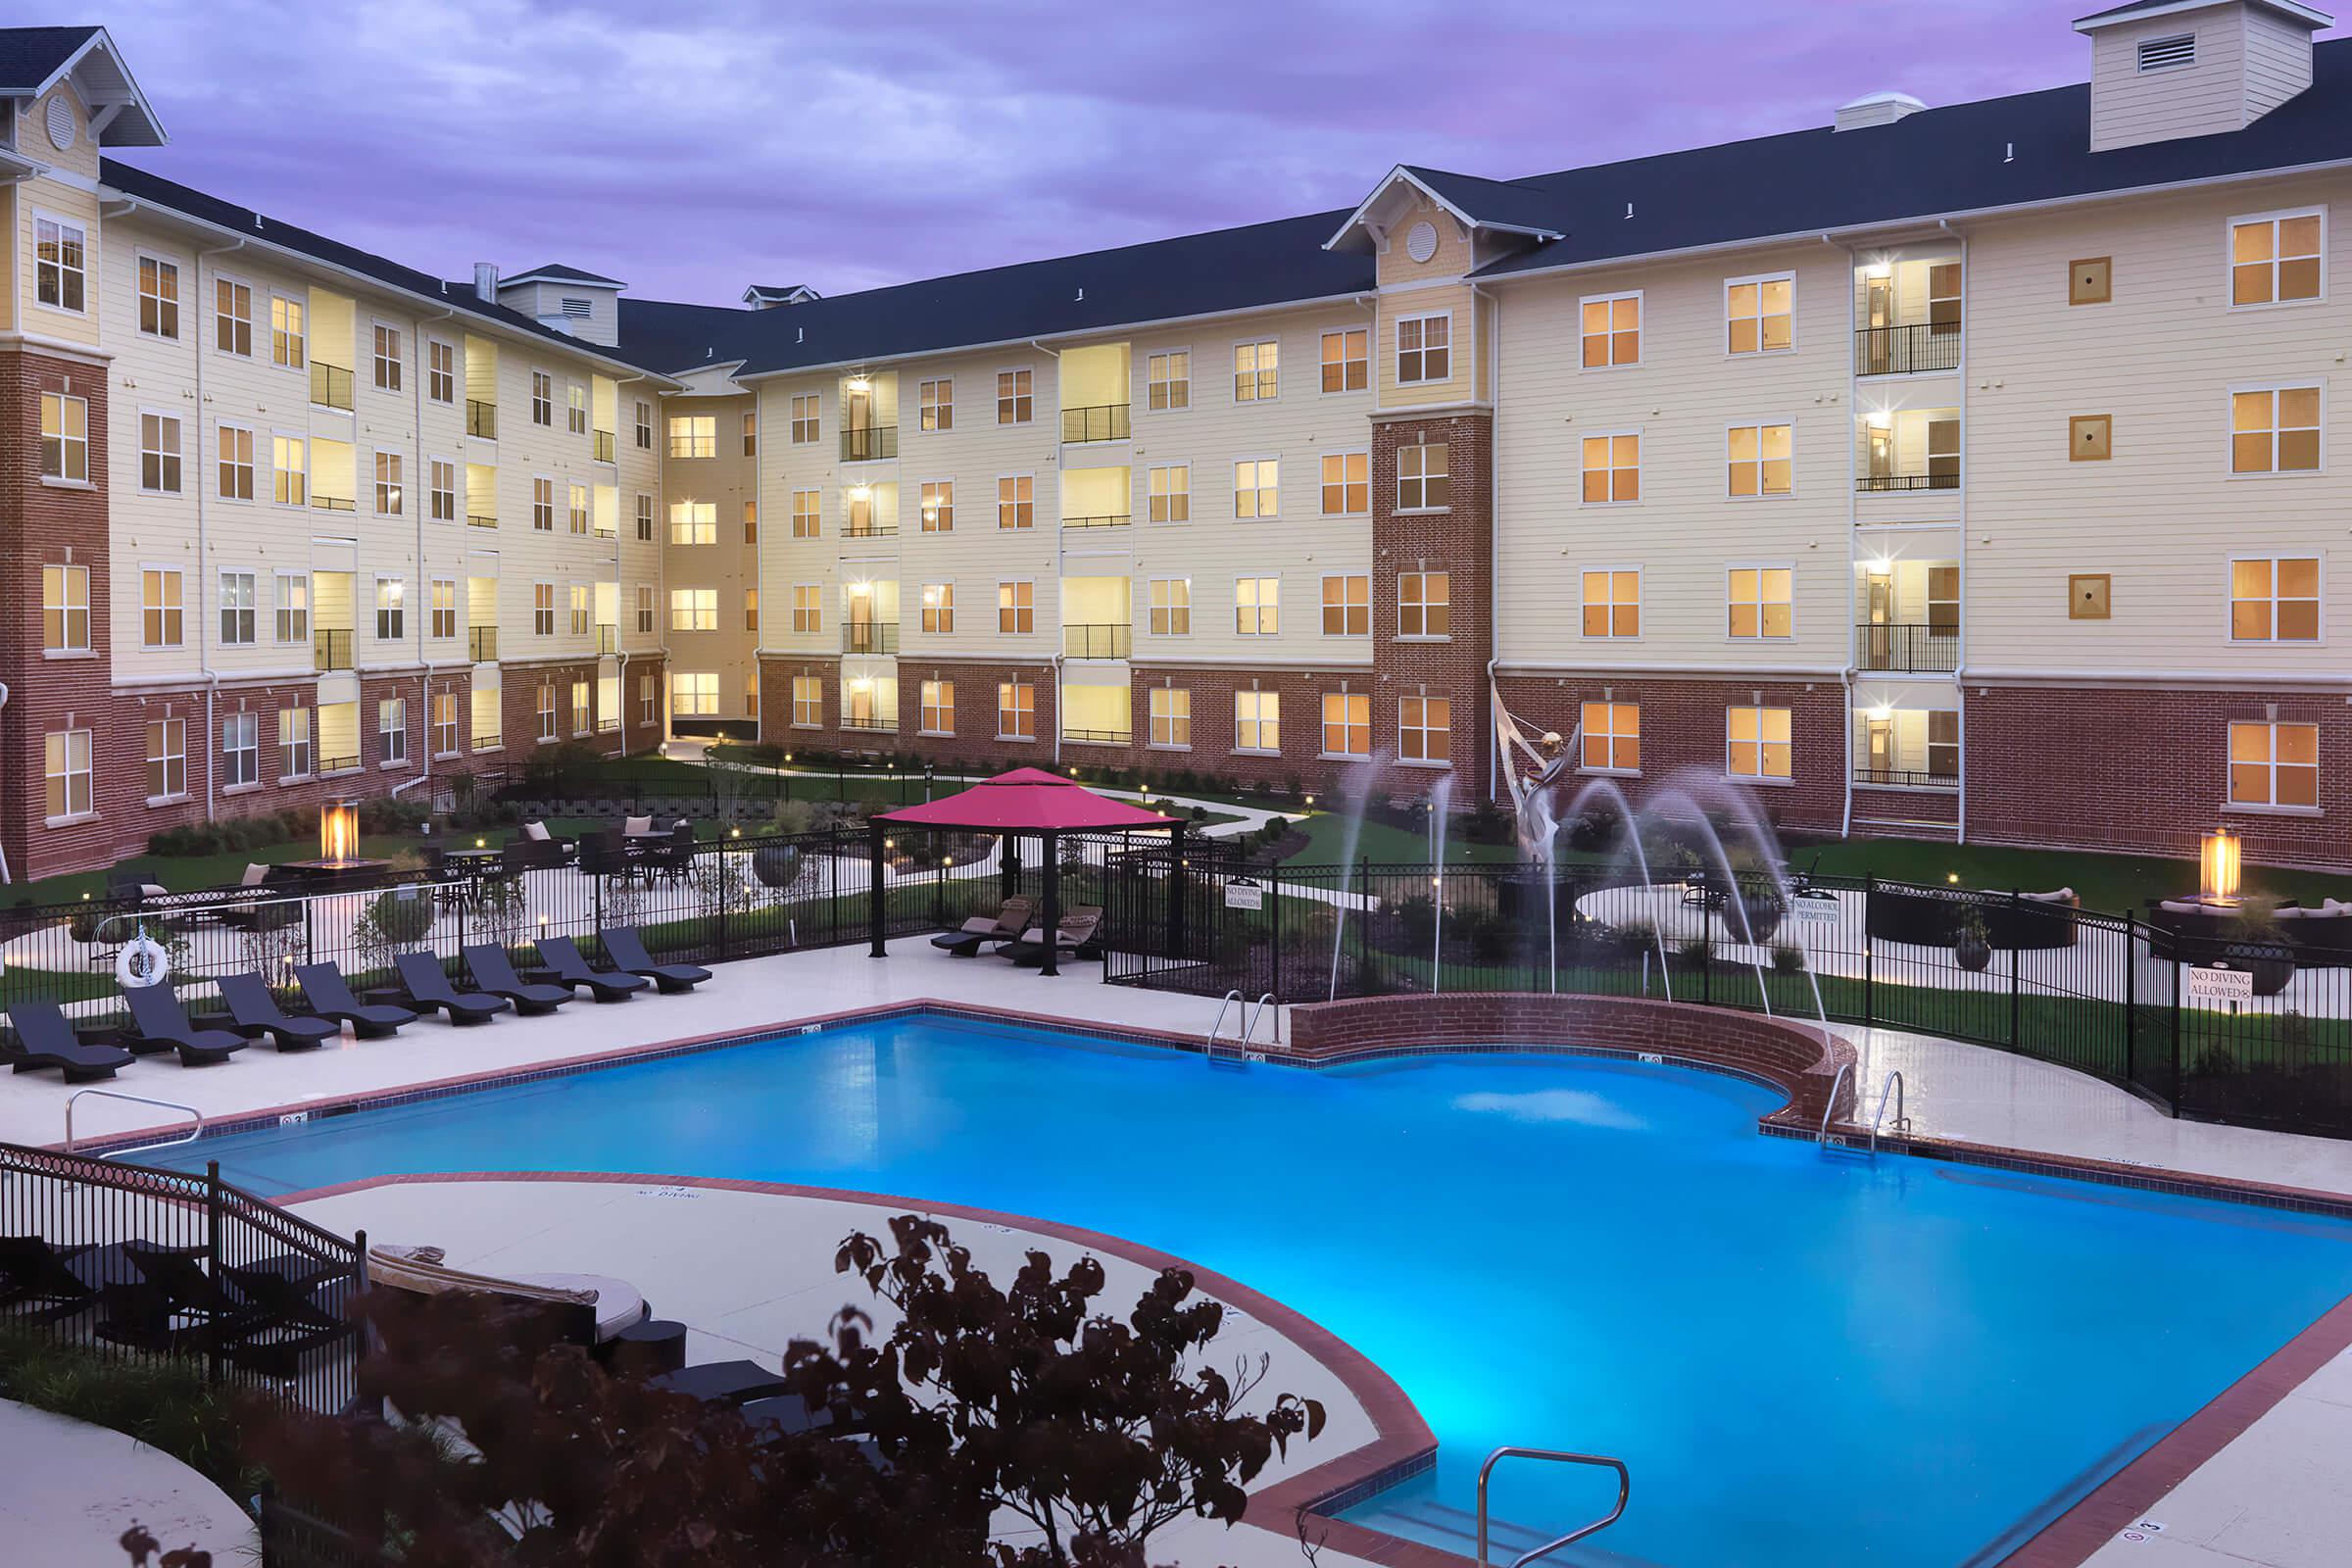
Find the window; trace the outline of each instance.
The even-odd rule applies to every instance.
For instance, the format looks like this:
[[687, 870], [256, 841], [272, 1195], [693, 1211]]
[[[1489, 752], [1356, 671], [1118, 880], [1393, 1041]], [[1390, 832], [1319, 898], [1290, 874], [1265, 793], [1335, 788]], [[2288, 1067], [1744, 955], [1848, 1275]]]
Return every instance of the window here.
[[668, 543], [678, 546], [715, 545], [715, 503], [683, 501], [671, 504], [669, 519]]
[[590, 629], [591, 620], [590, 592], [585, 584], [573, 584], [568, 587], [568, 624], [570, 634], [575, 637], [586, 636]]
[[1726, 308], [1729, 354], [1736, 355], [1782, 352], [1792, 348], [1792, 272], [1773, 275], [1731, 279], [1726, 283]]
[[641, 542], [651, 542], [654, 537], [654, 500], [651, 495], [640, 493], [635, 497], [635, 520], [636, 538]]
[[652, 585], [640, 583], [635, 587], [636, 628], [640, 634], [652, 634], [656, 629], [655, 592]]
[[1369, 634], [1369, 577], [1364, 575], [1327, 575], [1322, 580], [1322, 634], [1326, 636], [1364, 636]]
[[588, 387], [574, 378], [566, 382], [566, 410], [568, 434], [585, 435], [589, 430]]
[[1586, 702], [1580, 706], [1583, 736], [1581, 766], [1586, 770], [1632, 772], [1641, 768], [1640, 709], [1638, 704], [1603, 702]]
[[634, 434], [636, 447], [641, 450], [652, 450], [654, 426], [651, 405], [643, 400], [636, 400], [634, 406]]
[[278, 713], [278, 726], [281, 757], [281, 777], [296, 778], [308, 775], [312, 768], [312, 714], [308, 708], [281, 709]]
[[1412, 571], [1398, 575], [1398, 637], [1445, 637], [1449, 635], [1449, 572]]
[[998, 482], [997, 521], [1000, 529], [1029, 529], [1034, 521], [1033, 475], [1002, 476]]
[[218, 351], [250, 358], [252, 329], [251, 293], [248, 285], [221, 278], [216, 280], [216, 343]]
[[252, 645], [256, 640], [256, 576], [251, 571], [221, 571], [219, 581], [220, 641], [226, 646]]
[[43, 477], [76, 483], [88, 482], [88, 406], [85, 399], [45, 392], [40, 394], [41, 445], [41, 470]]
[[1582, 443], [1583, 466], [1582, 500], [1588, 504], [1625, 503], [1640, 500], [1641, 435], [1637, 432], [1585, 436]]
[[716, 629], [716, 590], [712, 588], [676, 588], [670, 590], [669, 628], [674, 631], [710, 631]]
[[139, 256], [137, 270], [140, 333], [175, 340], [179, 337], [179, 270], [176, 264], [148, 256]]
[[1160, 686], [1149, 688], [1149, 745], [1159, 748], [1190, 749], [1191, 695], [1189, 689]]
[[[794, 395], [791, 401], [790, 441], [792, 445], [808, 445], [818, 441], [820, 432], [820, 399], [818, 394]], [[673, 419], [673, 443], [675, 423]]]
[[1241, 751], [1274, 753], [1280, 750], [1280, 700], [1279, 693], [1254, 689], [1235, 693], [1235, 749]]
[[260, 778], [259, 756], [259, 714], [249, 711], [227, 714], [221, 721], [222, 783], [226, 788], [258, 784]]
[[149, 801], [166, 800], [186, 794], [185, 719], [170, 717], [146, 723], [146, 794]]
[[[557, 739], [558, 729], [556, 710], [556, 693], [553, 682], [543, 682], [536, 687], [534, 695], [534, 726], [536, 740], [551, 741]], [[678, 681], [683, 677], [672, 673], [673, 695]]]
[[457, 636], [457, 582], [453, 579], [432, 579], [428, 585], [429, 637], [439, 640], [451, 640]]
[[[570, 705], [571, 730], [574, 735], [584, 735], [591, 731], [593, 724], [592, 686], [587, 680], [575, 679], [570, 686]], [[716, 709], [715, 675], [710, 674], [710, 712], [715, 714]]]
[[1737, 498], [1789, 495], [1792, 487], [1792, 426], [1784, 423], [1731, 426], [1727, 436], [1728, 495]]
[[2071, 416], [2069, 426], [2069, 457], [2072, 462], [2108, 461], [2112, 452], [2112, 416], [2106, 415]]
[[2322, 465], [2322, 391], [2315, 386], [2231, 389], [2231, 471], [2239, 474], [2319, 470]]
[[400, 454], [380, 451], [374, 454], [374, 506], [376, 514], [390, 516], [403, 514], [403, 460]]
[[673, 716], [714, 716], [718, 710], [717, 673], [709, 671], [673, 671], [670, 677], [670, 698]]
[[1589, 637], [1634, 637], [1640, 635], [1640, 567], [1592, 568], [1582, 572], [1583, 614], [1582, 635]]
[[446, 342], [428, 341], [428, 371], [427, 394], [429, 400], [439, 404], [453, 404], [455, 393], [455, 348]]
[[2324, 299], [2325, 212], [2316, 210], [2263, 215], [2230, 220], [2231, 307], [2240, 308]]
[[1324, 515], [1347, 515], [1367, 514], [1369, 510], [1369, 453], [1328, 453], [1321, 457], [1321, 511]]
[[752, 458], [757, 456], [757, 416], [755, 411], [747, 410], [741, 414], [741, 430], [742, 456]]
[[1148, 582], [1148, 633], [1156, 636], [1190, 636], [1190, 578], [1156, 578]]
[[1236, 631], [1239, 636], [1274, 636], [1279, 632], [1279, 595], [1280, 579], [1276, 577], [1251, 577], [1238, 580], [1236, 584]]
[[800, 727], [820, 727], [822, 722], [822, 683], [819, 677], [803, 675], [793, 677], [792, 723]]
[[77, 564], [46, 564], [42, 566], [43, 649], [50, 653], [81, 652], [90, 650], [89, 596], [88, 566]]
[[796, 584], [793, 588], [793, 630], [797, 633], [819, 633], [822, 629], [820, 587], [813, 584]]
[[657, 721], [658, 687], [655, 674], [648, 672], [640, 675], [638, 681], [640, 723], [649, 726]]
[[181, 489], [181, 431], [179, 418], [168, 415], [141, 413], [140, 417], [140, 488], [148, 492], [177, 494]]
[[2311, 808], [2318, 808], [2318, 725], [2310, 723], [2231, 722], [2229, 728], [2229, 803], [2233, 806], [2261, 806]]
[[253, 432], [248, 429], [224, 424], [217, 427], [218, 465], [218, 494], [221, 499], [247, 501], [253, 498], [254, 472]]
[[2108, 619], [2111, 614], [2111, 573], [2071, 574], [2068, 579], [2068, 617], [2075, 619]]
[[953, 735], [955, 730], [955, 686], [953, 681], [930, 679], [921, 681], [919, 689], [920, 728], [922, 733], [942, 736]]
[[53, 819], [88, 814], [92, 809], [91, 734], [86, 728], [49, 733], [45, 738], [46, 814]]
[[270, 343], [272, 364], [286, 368], [301, 369], [306, 366], [307, 313], [304, 301], [273, 294], [270, 299]]
[[2230, 564], [2230, 636], [2232, 641], [2317, 642], [2320, 638], [2321, 564], [2316, 558], [2235, 559]]
[[1581, 301], [1581, 363], [1585, 368], [1599, 368], [1640, 364], [1642, 294], [1638, 291], [1619, 295], [1588, 297]]
[[[536, 531], [553, 532], [555, 505], [554, 479], [546, 477], [534, 477], [532, 481], [532, 528]], [[675, 529], [673, 520], [673, 543], [682, 542], [674, 538]]]
[[[402, 389], [403, 364], [402, 334], [398, 328], [376, 322], [372, 329], [372, 354], [373, 383], [377, 389], [395, 393]], [[575, 385], [572, 390], [575, 416], [579, 413], [580, 388]]]
[[1001, 425], [1027, 423], [1032, 419], [1032, 371], [1025, 368], [998, 372], [997, 422]]
[[748, 546], [757, 546], [759, 542], [758, 503], [752, 499], [743, 502], [742, 519], [743, 543]]
[[668, 457], [675, 459], [712, 458], [715, 454], [715, 419], [713, 416], [673, 416], [668, 417]]
[[1272, 518], [1279, 514], [1279, 461], [1272, 459], [1239, 461], [1234, 466], [1234, 515], [1238, 518]]
[[1450, 700], [1416, 696], [1400, 699], [1398, 756], [1406, 761], [1450, 762]]
[[307, 504], [307, 441], [301, 436], [272, 434], [271, 450], [274, 501], [280, 505], [300, 507]]
[[397, 577], [378, 577], [376, 581], [375, 603], [376, 616], [375, 636], [378, 641], [398, 641], [405, 637], [405, 581]]
[[1189, 520], [1189, 465], [1152, 467], [1148, 473], [1149, 517], [1152, 522], [1181, 522]]
[[1446, 509], [1449, 504], [1448, 451], [1446, 442], [1400, 447], [1397, 451], [1397, 510], [1402, 511], [1430, 511]]
[[458, 705], [456, 692], [446, 690], [432, 694], [429, 701], [430, 752], [434, 757], [451, 757], [458, 753]]
[[1364, 693], [1334, 692], [1322, 696], [1322, 751], [1325, 756], [1368, 757], [1370, 745], [1370, 696]]
[[1733, 707], [1727, 710], [1727, 772], [1735, 778], [1789, 779], [1791, 775], [1791, 710], [1782, 707]]
[[299, 574], [282, 574], [276, 577], [275, 630], [275, 641], [281, 644], [307, 643], [311, 640], [308, 615], [309, 578]]
[[2069, 302], [2072, 307], [2108, 303], [2112, 298], [2112, 260], [2109, 256], [2077, 260], [2071, 263], [2069, 270]]
[[1034, 631], [1034, 583], [1029, 581], [1007, 581], [999, 583], [999, 632], [1016, 634]]
[[1264, 401], [1274, 399], [1278, 393], [1279, 347], [1275, 340], [1237, 344], [1234, 350], [1234, 401], [1239, 402]]
[[954, 415], [954, 391], [952, 377], [921, 380], [918, 389], [919, 409], [918, 417], [920, 431], [945, 431], [953, 428]]
[[998, 687], [998, 738], [1008, 740], [1032, 740], [1036, 737], [1035, 691], [1031, 683], [1017, 682], [1001, 682]]
[[921, 483], [919, 512], [921, 532], [943, 532], [954, 531], [954, 487], [951, 480]]
[[1792, 635], [1792, 569], [1788, 567], [1735, 567], [1728, 572], [1728, 635], [1735, 639], [1787, 638]]
[[1396, 322], [1396, 379], [1399, 384], [1442, 382], [1450, 379], [1450, 316], [1441, 315], [1403, 318]]
[[36, 214], [34, 223], [36, 247], [35, 300], [39, 305], [78, 314], [85, 310], [87, 271], [87, 234], [79, 224], [61, 219]]
[[553, 583], [542, 583], [533, 584], [533, 634], [539, 637], [552, 637], [555, 633], [555, 589]]
[[1324, 332], [1321, 336], [1321, 390], [1326, 393], [1365, 389], [1368, 382], [1368, 331], [1359, 328]]
[[920, 588], [920, 628], [924, 633], [946, 634], [954, 632], [955, 593], [953, 583], [926, 583]]
[[820, 532], [819, 517], [819, 491], [812, 489], [793, 491], [792, 499], [793, 537], [799, 539], [818, 537]]
[[[584, 484], [572, 483], [567, 485], [567, 523], [569, 533], [575, 536], [586, 536], [589, 532], [590, 510], [588, 489]], [[713, 505], [712, 527], [715, 531], [715, 509]]]
[[405, 762], [407, 759], [406, 706], [405, 698], [382, 699], [378, 704], [379, 761], [389, 763]]
[[456, 466], [452, 461], [431, 458], [428, 462], [429, 517], [434, 521], [451, 522], [456, 521]]
[[[534, 370], [530, 374], [531, 393], [530, 404], [531, 420], [534, 424], [553, 428], [553, 377], [545, 372]], [[676, 452], [673, 448], [672, 457], [689, 455]]]
[[1152, 412], [1166, 412], [1189, 408], [1190, 374], [1190, 351], [1179, 350], [1150, 355], [1147, 360], [1147, 407]]
[[145, 568], [141, 572], [142, 645], [149, 648], [176, 648], [182, 643], [182, 575], [176, 568]]

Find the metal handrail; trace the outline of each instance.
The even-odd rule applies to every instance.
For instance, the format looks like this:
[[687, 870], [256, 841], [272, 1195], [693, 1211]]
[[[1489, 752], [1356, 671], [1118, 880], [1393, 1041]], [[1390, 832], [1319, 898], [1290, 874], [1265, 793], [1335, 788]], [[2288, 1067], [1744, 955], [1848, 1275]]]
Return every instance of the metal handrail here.
[[1618, 1475], [1619, 1489], [1615, 1505], [1607, 1516], [1513, 1558], [1507, 1568], [1518, 1568], [1607, 1528], [1623, 1516], [1630, 1494], [1630, 1473], [1624, 1462], [1613, 1457], [1529, 1447], [1502, 1446], [1491, 1453], [1479, 1471], [1476, 1498], [1476, 1560], [1481, 1568], [1488, 1568], [1489, 1486], [1492, 1471], [1504, 1458], [1533, 1458], [1552, 1462], [1573, 1463], [1613, 1470]]
[[182, 1137], [112, 1152], [108, 1157], [134, 1152], [173, 1147], [194, 1141], [202, 1135], [205, 1123], [202, 1113], [190, 1105], [100, 1088], [83, 1088], [69, 1096], [65, 1113], [65, 1151], [71, 1152], [74, 1147], [74, 1114], [75, 1102], [87, 1096], [97, 1096], [180, 1111], [190, 1116], [194, 1124], [190, 1132]]
[[[1206, 1058], [1213, 1062], [1216, 1058], [1216, 1049], [1224, 1021], [1231, 1009], [1237, 1007], [1243, 1008], [1246, 1030], [1249, 1013], [1244, 995], [1239, 988], [1233, 988], [1226, 993], [1220, 1004], [1220, 1007], [1207, 1038]], [[1237, 1048], [1246, 1055], [1246, 1042], [1237, 1042]]]
[[1817, 1146], [1826, 1147], [1829, 1128], [1838, 1092], [1851, 1073], [1850, 1064], [1840, 1064], [1835, 1077], [1826, 1102], [1817, 1138]]
[[[1245, 1048], [1254, 1040], [1254, 1030], [1257, 1019], [1275, 1001], [1275, 995], [1270, 992], [1263, 995], [1246, 1013], [1242, 1034], [1242, 1040]], [[1275, 1033], [1271, 1044], [1280, 1045], [1281, 1015], [1277, 1004], [1274, 1008], [1274, 1021]]]
[[1910, 1126], [1905, 1107], [1905, 1086], [1902, 1073], [1898, 1070], [1890, 1073], [1882, 1092], [1881, 1100], [1871, 1127], [1871, 1152], [1876, 1154], [1882, 1126], [1885, 1121], [1888, 1099], [1892, 1098], [1895, 1115], [1889, 1129], [1900, 1134], [1908, 1134]]

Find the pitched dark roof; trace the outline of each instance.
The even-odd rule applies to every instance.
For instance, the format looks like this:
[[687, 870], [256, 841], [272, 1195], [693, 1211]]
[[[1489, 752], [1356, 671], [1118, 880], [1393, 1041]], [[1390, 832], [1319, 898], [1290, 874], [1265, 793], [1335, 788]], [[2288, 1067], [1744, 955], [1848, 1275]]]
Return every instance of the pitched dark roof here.
[[729, 362], [740, 357], [736, 335], [757, 312], [738, 307], [635, 299], [624, 295], [619, 298], [619, 354], [634, 363], [681, 373], [706, 365]]
[[74, 26], [36, 26], [0, 28], [0, 92], [27, 92], [39, 88], [101, 29], [93, 25]]
[[501, 286], [538, 280], [581, 283], [612, 288], [622, 288], [626, 286], [624, 282], [560, 264], [546, 264], [499, 280]]
[[1498, 180], [1415, 166], [1399, 166], [1447, 203], [1487, 223], [1553, 233], [1546, 195], [1537, 187], [1519, 182]]
[[135, 200], [349, 270], [392, 288], [430, 299], [462, 313], [558, 343], [575, 352], [626, 364], [632, 368], [660, 371], [657, 368], [542, 325], [526, 314], [478, 298], [471, 280], [445, 280], [293, 224], [273, 219], [110, 158], [101, 160], [101, 182]]

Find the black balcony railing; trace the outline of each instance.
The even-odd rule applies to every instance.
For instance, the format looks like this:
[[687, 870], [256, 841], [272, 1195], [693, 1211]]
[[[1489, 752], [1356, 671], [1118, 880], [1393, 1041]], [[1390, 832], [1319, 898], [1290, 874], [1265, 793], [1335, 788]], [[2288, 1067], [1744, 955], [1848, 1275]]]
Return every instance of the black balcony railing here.
[[894, 719], [871, 716], [845, 715], [840, 719], [838, 727], [845, 730], [895, 733], [898, 725]]
[[503, 741], [502, 735], [495, 733], [472, 736], [471, 747], [475, 753], [486, 752], [499, 749]]
[[466, 402], [466, 432], [468, 436], [493, 440], [497, 438], [497, 411], [494, 403], [469, 398]]
[[1130, 435], [1130, 404], [1118, 404], [1065, 409], [1062, 414], [1062, 440], [1066, 443], [1103, 442], [1128, 439]]
[[1855, 333], [1855, 374], [1864, 376], [1901, 374], [1957, 369], [1960, 362], [1962, 335], [1958, 321], [1860, 328]]
[[1956, 787], [1960, 781], [1956, 771], [1918, 770], [1886, 768], [1856, 765], [1852, 781], [1859, 785], [1888, 787]]
[[1956, 467], [1948, 471], [1897, 474], [1866, 474], [1856, 477], [1857, 492], [1905, 492], [1956, 490], [1960, 488], [1960, 477]]
[[468, 647], [471, 660], [475, 662], [492, 662], [498, 659], [498, 628], [494, 625], [481, 625], [468, 627]]
[[898, 455], [898, 434], [896, 426], [870, 426], [865, 428], [844, 429], [840, 432], [841, 459], [846, 462], [895, 459]]
[[865, 538], [894, 537], [900, 532], [896, 523], [869, 522], [846, 526], [842, 535], [846, 538]]
[[495, 529], [498, 525], [498, 519], [494, 514], [468, 514], [466, 520], [470, 527]]
[[1062, 526], [1066, 529], [1081, 529], [1121, 527], [1130, 526], [1132, 519], [1131, 514], [1127, 514], [1085, 516], [1065, 516], [1062, 520]]
[[1955, 623], [1862, 623], [1855, 626], [1855, 656], [1858, 666], [1864, 670], [1913, 672], [1952, 672], [1957, 670], [1960, 645], [1959, 626]]
[[1060, 733], [1064, 742], [1109, 745], [1127, 745], [1132, 743], [1132, 731], [1125, 729], [1100, 729], [1064, 727]]
[[1131, 651], [1132, 629], [1131, 624], [1074, 624], [1064, 626], [1065, 657], [1084, 659], [1120, 659], [1128, 657]]
[[319, 764], [319, 772], [323, 775], [357, 770], [361, 764], [361, 759], [355, 756], [321, 758]]
[[310, 504], [316, 509], [337, 512], [355, 512], [355, 501], [351, 498], [330, 496], [314, 491]]
[[842, 626], [842, 648], [845, 653], [863, 654], [896, 654], [899, 646], [899, 628], [897, 622], [850, 621]]
[[616, 624], [607, 623], [600, 623], [595, 627], [597, 652], [601, 655], [609, 655], [616, 652], [618, 643], [618, 629]]
[[593, 431], [593, 445], [594, 461], [610, 463], [616, 461], [616, 438], [614, 432], [600, 429]]
[[618, 730], [620, 723], [617, 717], [605, 716], [597, 718], [596, 729], [599, 733], [608, 733]]
[[316, 405], [350, 411], [354, 406], [353, 371], [313, 358], [310, 364], [311, 402]]
[[353, 656], [353, 632], [348, 629], [319, 628], [315, 631], [314, 638], [316, 669], [319, 671], [348, 670], [354, 668]]

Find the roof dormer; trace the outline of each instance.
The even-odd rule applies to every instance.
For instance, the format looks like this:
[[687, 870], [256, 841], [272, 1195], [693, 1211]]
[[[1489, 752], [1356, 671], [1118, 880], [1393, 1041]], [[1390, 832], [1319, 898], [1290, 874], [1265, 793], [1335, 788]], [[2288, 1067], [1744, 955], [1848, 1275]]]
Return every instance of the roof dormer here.
[[106, 28], [86, 25], [0, 28], [0, 98], [17, 104], [17, 151], [46, 162], [75, 151], [77, 141], [102, 147], [160, 146], [169, 140], [157, 117], [129, 74]]
[[1371, 250], [1379, 256], [1378, 274], [1383, 286], [1396, 281], [1464, 274], [1509, 251], [1563, 237], [1548, 220], [1550, 200], [1546, 194], [1527, 185], [1400, 165], [1392, 171], [1325, 244], [1328, 250]]
[[542, 325], [603, 347], [617, 346], [619, 331], [618, 295], [627, 286], [620, 281], [560, 264], [548, 264], [494, 281], [496, 302], [534, 318]]
[[2332, 24], [2329, 15], [2289, 0], [2135, 0], [2083, 18], [2073, 24], [2093, 44], [2089, 144], [2094, 152], [2242, 129], [2311, 85], [2312, 33]]

